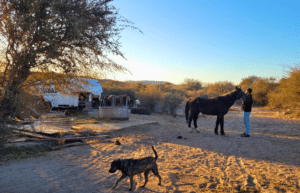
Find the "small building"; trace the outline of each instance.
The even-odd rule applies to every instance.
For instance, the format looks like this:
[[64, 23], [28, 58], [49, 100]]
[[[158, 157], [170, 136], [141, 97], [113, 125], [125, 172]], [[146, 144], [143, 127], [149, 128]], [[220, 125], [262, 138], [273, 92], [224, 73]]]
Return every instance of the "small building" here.
[[99, 81], [92, 79], [84, 79], [88, 81], [90, 85], [82, 85], [81, 84], [80, 89], [76, 89], [71, 93], [73, 94], [64, 94], [56, 91], [54, 86], [42, 89], [44, 90], [43, 94], [44, 100], [50, 104], [52, 108], [63, 109], [74, 108], [81, 109], [86, 108], [90, 111], [94, 108], [98, 108], [100, 104], [100, 100], [103, 90]]

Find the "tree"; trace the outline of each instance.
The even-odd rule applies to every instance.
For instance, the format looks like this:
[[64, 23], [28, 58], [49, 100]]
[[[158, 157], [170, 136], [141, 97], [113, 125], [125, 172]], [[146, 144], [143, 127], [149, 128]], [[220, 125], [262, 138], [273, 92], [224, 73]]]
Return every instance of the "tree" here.
[[176, 110], [181, 103], [182, 103], [183, 99], [183, 97], [179, 96], [181, 95], [170, 93], [165, 93], [165, 95], [161, 98], [164, 111], [169, 111], [170, 114], [174, 116], [176, 115]]
[[252, 88], [253, 91], [252, 94], [254, 102], [259, 105], [264, 106], [268, 104], [268, 96], [267, 96], [271, 91], [275, 90], [276, 86], [277, 86], [276, 79], [272, 77], [268, 78], [263, 78], [255, 76], [250, 76], [250, 77], [242, 79], [242, 81], [240, 84], [241, 88], [244, 90], [249, 89], [247, 88]]
[[207, 90], [207, 95], [214, 97], [222, 95], [233, 90], [234, 90], [235, 87], [233, 83], [226, 81], [221, 81], [211, 84], [209, 84]]
[[152, 84], [148, 85], [143, 89], [136, 92], [136, 99], [137, 97], [140, 101], [142, 106], [147, 108], [153, 111], [155, 110], [155, 105], [159, 103], [161, 101], [163, 94], [163, 93], [159, 85], [157, 84]]
[[250, 88], [254, 89], [252, 88], [254, 83], [258, 80], [260, 79], [260, 77], [254, 76], [250, 76], [246, 78], [243, 78], [240, 84], [238, 85], [243, 89], [241, 90], [245, 90], [249, 88]]
[[185, 85], [186, 90], [197, 90], [195, 91], [202, 89], [202, 83], [200, 81], [193, 79], [185, 78], [187, 79], [185, 79], [183, 84]]
[[289, 71], [288, 77], [281, 79], [277, 87], [270, 92], [269, 92], [267, 96], [269, 101], [268, 106], [279, 109], [297, 109], [299, 114], [297, 115], [300, 116], [299, 109], [300, 111], [300, 67], [294, 67], [296, 68], [291, 68], [290, 73]]
[[[119, 16], [115, 7], [108, 4], [113, 0], [8, 0], [0, 0], [0, 34], [1, 52], [5, 55], [0, 64], [3, 71], [2, 75], [0, 79], [1, 87], [5, 90], [1, 102], [1, 111], [3, 116], [13, 115], [17, 108], [18, 94], [22, 89], [24, 83], [33, 71], [46, 72], [56, 72], [63, 73], [65, 79], [69, 80], [78, 75], [91, 75], [91, 72], [103, 73], [108, 70], [125, 72], [127, 69], [119, 65], [110, 59], [106, 54], [110, 53], [124, 57], [123, 53], [119, 50], [120, 44], [119, 40], [121, 31], [127, 27], [133, 27], [128, 25], [129, 21]], [[118, 25], [117, 22], [123, 22], [123, 25]]]

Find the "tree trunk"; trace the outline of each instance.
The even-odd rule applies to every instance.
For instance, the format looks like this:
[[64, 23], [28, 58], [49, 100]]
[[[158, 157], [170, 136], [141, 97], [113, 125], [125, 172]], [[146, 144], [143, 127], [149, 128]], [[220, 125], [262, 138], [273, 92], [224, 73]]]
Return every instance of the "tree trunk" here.
[[20, 94], [21, 89], [20, 85], [26, 80], [30, 73], [29, 68], [23, 67], [23, 69], [16, 70], [17, 73], [10, 72], [10, 78], [11, 82], [7, 84], [3, 98], [1, 102], [1, 107], [0, 105], [1, 113], [2, 117], [5, 118], [11, 117], [13, 118], [20, 115], [20, 111], [21, 111], [23, 105], [20, 101], [20, 97], [19, 92]]
[[6, 118], [10, 116], [11, 117], [15, 117], [16, 113], [17, 113], [17, 109], [18, 105], [16, 104], [18, 100], [19, 96], [17, 95], [17, 91], [15, 90], [11, 90], [7, 88], [4, 95], [3, 99], [1, 103], [1, 111], [2, 117]]

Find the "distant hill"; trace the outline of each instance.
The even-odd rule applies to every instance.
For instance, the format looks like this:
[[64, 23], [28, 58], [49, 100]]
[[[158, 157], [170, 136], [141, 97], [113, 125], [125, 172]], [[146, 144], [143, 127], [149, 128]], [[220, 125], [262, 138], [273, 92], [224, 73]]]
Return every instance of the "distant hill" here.
[[101, 79], [98, 81], [103, 82], [116, 82], [121, 83], [122, 81], [115, 80], [109, 79]]
[[175, 85], [174, 84], [169, 82], [163, 81], [153, 81], [145, 80], [135, 81], [131, 80], [127, 81], [121, 81], [109, 79], [101, 79], [98, 81], [105, 83], [110, 83], [108, 82], [113, 83], [113, 82], [116, 83], [123, 83], [127, 84], [125, 83], [129, 84], [136, 83], [151, 84], [162, 84], [167, 83], [171, 85]]
[[169, 82], [163, 81], [153, 81], [145, 80], [141, 80], [139, 81], [124, 81], [127, 83], [137, 83], [152, 84], [162, 84], [167, 83], [173, 85], [175, 84]]

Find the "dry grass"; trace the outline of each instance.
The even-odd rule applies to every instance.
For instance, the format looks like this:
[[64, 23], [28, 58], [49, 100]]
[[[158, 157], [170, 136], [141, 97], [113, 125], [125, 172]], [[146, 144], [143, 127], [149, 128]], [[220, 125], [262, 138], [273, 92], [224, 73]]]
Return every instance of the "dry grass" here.
[[48, 149], [44, 147], [39, 147], [37, 148], [33, 147], [19, 146], [20, 147], [15, 146], [12, 146], [8, 147], [4, 147], [0, 149], [0, 162], [8, 162], [17, 161], [23, 159], [33, 158], [41, 156], [45, 156], [49, 155], [47, 153]]
[[294, 109], [282, 110], [272, 109], [268, 107], [257, 107], [254, 109], [256, 109], [252, 114], [257, 117], [266, 117], [279, 118], [287, 120], [300, 120], [300, 110]]

